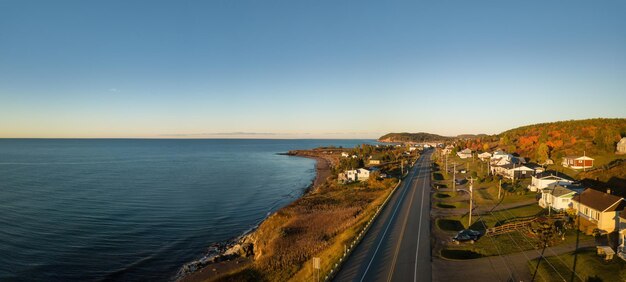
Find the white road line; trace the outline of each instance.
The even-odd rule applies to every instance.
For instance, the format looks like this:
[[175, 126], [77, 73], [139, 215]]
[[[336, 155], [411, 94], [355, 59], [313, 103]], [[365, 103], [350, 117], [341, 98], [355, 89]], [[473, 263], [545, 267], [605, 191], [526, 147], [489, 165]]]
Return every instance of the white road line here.
[[420, 207], [419, 223], [417, 241], [416, 251], [415, 258], [414, 278], [414, 282], [418, 281], [417, 280], [418, 259], [419, 247], [421, 231], [422, 221], [423, 206], [424, 198], [425, 185], [426, 181], [424, 179], [422, 187], [422, 195]]
[[374, 259], [375, 258], [380, 246], [385, 238], [385, 236], [390, 226], [394, 219], [398, 209], [400, 207], [403, 200], [406, 194], [406, 193], [409, 189], [408, 188], [403, 191], [403, 193], [401, 197], [397, 202], [396, 208], [395, 208], [393, 213], [390, 219], [376, 248], [374, 253], [371, 258], [365, 270], [361, 279], [359, 280], [362, 282], [365, 278], [370, 267]]

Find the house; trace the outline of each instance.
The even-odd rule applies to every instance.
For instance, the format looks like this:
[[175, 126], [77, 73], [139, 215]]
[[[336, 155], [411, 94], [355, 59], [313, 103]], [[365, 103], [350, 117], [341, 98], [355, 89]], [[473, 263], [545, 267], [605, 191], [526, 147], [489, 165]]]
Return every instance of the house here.
[[626, 137], [624, 137], [617, 143], [616, 148], [616, 153], [619, 154], [626, 154]]
[[562, 162], [562, 166], [567, 167], [574, 169], [585, 169], [593, 167], [593, 163], [594, 159], [586, 156], [566, 156], [568, 157], [564, 157]]
[[513, 168], [508, 170], [507, 174], [516, 179], [527, 178], [531, 177], [535, 171], [535, 170], [525, 165], [517, 166], [513, 165], [515, 166]]
[[508, 161], [501, 159], [499, 162], [490, 166], [490, 171], [492, 175], [500, 175], [506, 178], [513, 179], [513, 176], [515, 179], [526, 178], [530, 177], [534, 174], [535, 170], [527, 166], [510, 163]]
[[561, 211], [566, 210], [572, 207], [572, 199], [577, 192], [568, 188], [564, 186], [559, 185], [555, 185], [542, 190], [542, 196], [538, 203], [540, 207], [546, 208], [550, 208], [557, 211]]
[[465, 149], [459, 152], [457, 152], [457, 155], [462, 159], [471, 158], [472, 156], [472, 150], [468, 148]]
[[455, 147], [451, 145], [447, 145], [443, 150], [442, 148], [442, 154], [447, 155], [451, 153], [454, 148]]
[[350, 154], [346, 152], [342, 152], [341, 155], [343, 157], [349, 157], [350, 155]]
[[578, 195], [577, 195], [572, 198], [573, 208], [577, 210], [581, 224], [585, 222], [590, 225], [603, 231], [610, 233], [616, 230], [618, 221], [619, 214], [626, 206], [626, 201], [620, 197], [595, 190], [591, 189], [587, 189]]
[[506, 153], [501, 151], [497, 151], [495, 152], [494, 152], [490, 159], [490, 164], [492, 165], [496, 165], [517, 164], [522, 164], [527, 163], [525, 159], [520, 157], [516, 157], [511, 154]]
[[617, 255], [621, 258], [626, 261], [626, 209], [625, 209], [621, 211], [619, 219], [619, 225], [618, 242]]
[[370, 174], [370, 170], [369, 170], [362, 168], [358, 168], [360, 169], [352, 170], [347, 170], [342, 173], [341, 172], [338, 176], [338, 182], [343, 183], [349, 183], [359, 181], [367, 181], [369, 178]]
[[491, 160], [498, 160], [503, 158], [505, 159], [509, 159], [513, 157], [512, 155], [500, 150], [498, 150], [494, 152], [491, 157]]
[[567, 186], [574, 182], [573, 181], [560, 177], [552, 175], [546, 176], [532, 176], [531, 183], [528, 187], [529, 190], [535, 192], [540, 192], [545, 189], [552, 187], [556, 185], [560, 185]]
[[492, 154], [488, 152], [484, 152], [479, 154], [478, 153], [478, 158], [482, 161], [484, 161], [489, 160], [492, 156]]

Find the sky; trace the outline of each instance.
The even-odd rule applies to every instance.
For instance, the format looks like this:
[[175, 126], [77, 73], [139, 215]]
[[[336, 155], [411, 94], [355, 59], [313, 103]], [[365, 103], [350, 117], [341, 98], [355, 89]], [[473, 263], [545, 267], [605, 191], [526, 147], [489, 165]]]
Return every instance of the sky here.
[[543, 122], [601, 117], [626, 117], [626, 1], [499, 1], [354, 1], [350, 0], [314, 1], [275, 0], [147, 1], [58, 1], [0, 0], [0, 138], [376, 138], [388, 132], [427, 132], [450, 136], [468, 133], [495, 134], [514, 127]]

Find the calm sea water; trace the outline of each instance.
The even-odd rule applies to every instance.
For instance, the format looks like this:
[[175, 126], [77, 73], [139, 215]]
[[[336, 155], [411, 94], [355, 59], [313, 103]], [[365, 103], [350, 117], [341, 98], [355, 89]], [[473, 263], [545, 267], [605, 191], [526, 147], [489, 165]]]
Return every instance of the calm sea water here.
[[202, 256], [211, 243], [228, 240], [249, 230], [271, 212], [299, 197], [315, 177], [314, 160], [275, 154], [293, 149], [304, 149], [327, 145], [350, 147], [372, 140], [104, 140], [0, 139], [0, 280], [48, 281], [151, 280], [171, 280], [183, 264]]

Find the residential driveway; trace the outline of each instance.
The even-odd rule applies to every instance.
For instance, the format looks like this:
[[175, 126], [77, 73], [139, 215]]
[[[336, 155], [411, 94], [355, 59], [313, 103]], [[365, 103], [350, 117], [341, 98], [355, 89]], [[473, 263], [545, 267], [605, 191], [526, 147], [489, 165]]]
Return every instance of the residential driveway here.
[[[497, 256], [470, 260], [449, 260], [433, 257], [432, 270], [432, 275], [433, 281], [440, 281], [444, 282], [457, 281], [531, 281], [532, 275], [528, 265], [528, 261], [537, 258], [541, 255], [541, 250], [532, 250], [523, 252], [507, 255], [501, 257]], [[559, 255], [575, 250], [575, 243], [557, 246], [545, 249], [544, 257]], [[594, 240], [580, 241], [579, 248], [593, 247], [595, 244]], [[564, 274], [567, 281], [571, 273]], [[539, 276], [537, 281], [542, 281]]]

